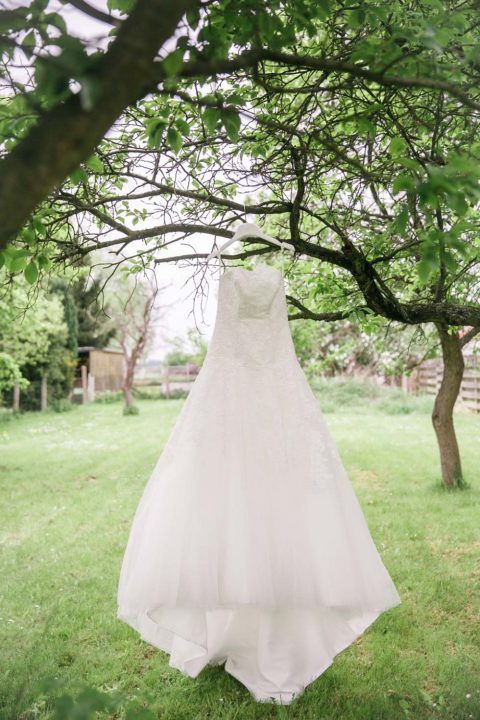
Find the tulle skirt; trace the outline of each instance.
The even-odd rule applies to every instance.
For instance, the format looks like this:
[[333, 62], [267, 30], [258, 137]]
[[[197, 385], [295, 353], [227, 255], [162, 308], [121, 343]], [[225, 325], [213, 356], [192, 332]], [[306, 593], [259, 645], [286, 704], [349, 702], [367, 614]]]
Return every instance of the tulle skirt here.
[[121, 570], [118, 591], [118, 617], [139, 632], [142, 639], [170, 654], [170, 665], [195, 678], [206, 665], [225, 663], [225, 669], [243, 683], [257, 700], [288, 704], [331, 664], [335, 655], [352, 643], [382, 612], [402, 602], [376, 548], [361, 508], [315, 398], [297, 359], [266, 366], [243, 365], [208, 354], [204, 364], [182, 407], [175, 426], [145, 488], [133, 520]]

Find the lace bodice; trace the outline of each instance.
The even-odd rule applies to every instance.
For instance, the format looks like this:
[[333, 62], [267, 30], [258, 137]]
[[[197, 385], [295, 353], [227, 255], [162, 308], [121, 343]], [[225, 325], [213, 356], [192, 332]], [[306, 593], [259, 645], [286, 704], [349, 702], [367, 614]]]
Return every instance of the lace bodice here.
[[211, 359], [220, 357], [235, 364], [263, 365], [279, 365], [292, 362], [292, 356], [298, 364], [289, 327], [283, 275], [279, 269], [265, 264], [259, 264], [252, 270], [236, 267], [224, 271], [219, 280], [218, 289], [218, 303], [214, 329], [207, 357]]

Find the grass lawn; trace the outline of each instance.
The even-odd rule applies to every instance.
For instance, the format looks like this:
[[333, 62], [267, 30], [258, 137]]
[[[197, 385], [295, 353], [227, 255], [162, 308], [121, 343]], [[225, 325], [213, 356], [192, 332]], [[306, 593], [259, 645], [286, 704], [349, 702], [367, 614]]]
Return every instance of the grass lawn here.
[[[0, 464], [2, 505], [0, 707], [1, 718], [52, 719], [57, 702], [57, 718], [126, 717], [160, 718], [168, 720], [282, 718], [314, 720], [480, 719], [480, 417], [464, 412], [457, 414], [457, 426], [468, 489], [448, 493], [440, 487], [437, 451], [430, 418], [420, 402], [416, 412], [394, 411], [395, 403], [369, 406], [365, 401], [325, 415], [365, 514], [375, 542], [401, 596], [403, 604], [383, 614], [355, 643], [338, 655], [331, 667], [288, 707], [256, 703], [242, 684], [219, 667], [206, 669], [194, 680], [169, 667], [168, 655], [144, 643], [131, 628], [116, 619], [117, 579], [131, 521], [143, 488], [180, 411], [183, 400], [139, 401], [140, 415], [123, 417], [120, 403], [95, 403], [63, 413], [29, 413], [0, 424]], [[120, 691], [126, 699], [108, 714], [90, 714], [85, 710], [95, 695], [84, 696], [84, 711], [69, 709], [67, 697], [60, 706], [57, 699], [63, 695], [77, 697], [83, 683], [111, 696]], [[44, 681], [56, 677], [61, 685], [45, 689]], [[150, 712], [136, 715], [133, 711], [148, 705]]]

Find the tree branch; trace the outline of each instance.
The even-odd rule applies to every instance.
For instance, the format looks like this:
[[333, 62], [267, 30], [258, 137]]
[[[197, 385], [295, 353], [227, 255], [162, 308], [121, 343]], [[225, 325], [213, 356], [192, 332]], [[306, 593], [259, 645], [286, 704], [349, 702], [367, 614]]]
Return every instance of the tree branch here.
[[70, 173], [90, 155], [113, 123], [125, 108], [142, 96], [146, 85], [145, 78], [151, 76], [153, 61], [160, 47], [173, 33], [186, 9], [195, 5], [197, 0], [138, 0], [131, 14], [122, 24], [116, 38], [107, 52], [92, 69], [93, 99], [86, 107], [82, 93], [72, 95], [64, 102], [45, 112], [34, 127], [0, 163], [0, 249], [4, 246], [20, 229], [38, 204]]
[[118, 26], [122, 23], [119, 19], [106, 13], [99, 9], [92, 6], [84, 0], [62, 0], [62, 3], [71, 5], [85, 14], [95, 19], [110, 25]]

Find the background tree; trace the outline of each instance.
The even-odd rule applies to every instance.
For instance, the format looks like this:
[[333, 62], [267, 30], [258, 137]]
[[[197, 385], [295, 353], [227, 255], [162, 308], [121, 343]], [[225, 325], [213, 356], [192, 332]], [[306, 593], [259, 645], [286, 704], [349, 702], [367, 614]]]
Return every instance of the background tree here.
[[297, 356], [310, 380], [319, 375], [330, 377], [337, 375], [346, 375], [368, 377], [380, 375], [387, 377], [408, 374], [425, 360], [438, 355], [438, 340], [431, 326], [407, 327], [400, 325], [392, 326], [373, 315], [369, 315], [370, 325], [365, 322], [361, 325], [351, 321], [333, 321], [328, 323], [305, 319], [302, 323], [292, 323], [292, 336]]
[[194, 364], [200, 367], [202, 365], [208, 350], [208, 343], [200, 333], [194, 328], [190, 328], [187, 332], [187, 337], [179, 337], [171, 338], [169, 342], [172, 348], [165, 356], [164, 361], [167, 365], [179, 365]]
[[[0, 299], [0, 352], [4, 353], [14, 362], [18, 379], [12, 404], [15, 410], [20, 409], [20, 388], [22, 388], [22, 408], [27, 409], [40, 407], [40, 387], [42, 382], [48, 382], [48, 396], [50, 400], [59, 400], [67, 395], [72, 383], [76, 361], [68, 346], [68, 329], [64, 319], [64, 313], [61, 301], [57, 294], [49, 293], [38, 285], [35, 289], [36, 295], [34, 304], [30, 297], [32, 292], [27, 283], [17, 280], [10, 288], [9, 297]], [[6, 388], [4, 388], [3, 402], [7, 402]]]
[[126, 281], [117, 282], [111, 305], [111, 315], [112, 321], [117, 329], [119, 343], [124, 355], [124, 366], [123, 390], [125, 402], [124, 412], [131, 414], [137, 413], [138, 409], [134, 406], [133, 387], [136, 367], [138, 362], [151, 345], [154, 335], [155, 303], [160, 289], [154, 278], [139, 280], [135, 283]]
[[53, 292], [57, 293], [61, 299], [68, 336], [67, 346], [75, 358], [78, 353], [78, 347], [79, 309], [77, 306], [71, 285], [66, 278], [55, 277], [51, 279], [49, 286]]
[[0, 353], [0, 405], [2, 405], [6, 394], [16, 386], [19, 390], [28, 386], [29, 382], [22, 374], [18, 364], [11, 355], [2, 351]]
[[80, 275], [71, 283], [73, 296], [77, 314], [78, 334], [78, 346], [91, 346], [101, 348], [108, 347], [117, 336], [117, 328], [112, 325], [110, 314], [110, 306], [108, 298], [102, 291], [103, 279], [90, 273]]

